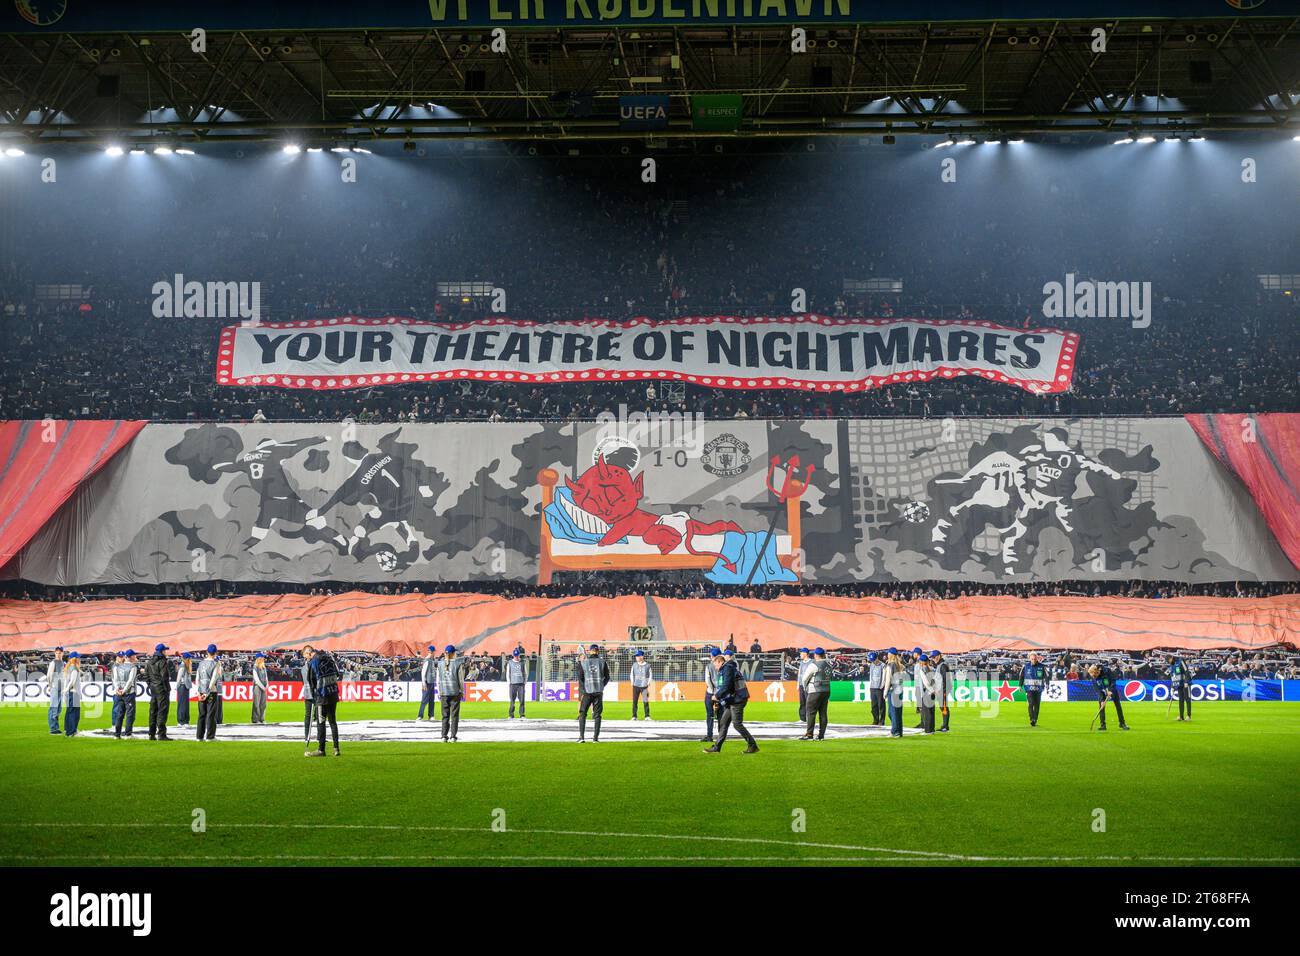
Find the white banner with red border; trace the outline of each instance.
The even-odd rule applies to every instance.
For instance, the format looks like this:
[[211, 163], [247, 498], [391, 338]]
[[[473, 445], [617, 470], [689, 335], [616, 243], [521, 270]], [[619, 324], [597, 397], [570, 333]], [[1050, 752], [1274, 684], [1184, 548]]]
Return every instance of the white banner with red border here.
[[779, 317], [689, 317], [660, 321], [639, 318], [621, 323], [602, 319], [543, 323], [497, 316], [460, 324], [436, 324], [404, 318], [341, 318], [228, 326], [221, 331], [216, 379], [219, 384], [330, 390], [453, 380], [505, 383], [583, 383], [653, 379], [732, 389], [786, 389], [852, 393], [890, 385], [975, 376], [1035, 393], [1058, 393], [1070, 389], [1080, 336], [1074, 332], [1052, 328], [1013, 328], [985, 321], [906, 318], [844, 318], [810, 315]]

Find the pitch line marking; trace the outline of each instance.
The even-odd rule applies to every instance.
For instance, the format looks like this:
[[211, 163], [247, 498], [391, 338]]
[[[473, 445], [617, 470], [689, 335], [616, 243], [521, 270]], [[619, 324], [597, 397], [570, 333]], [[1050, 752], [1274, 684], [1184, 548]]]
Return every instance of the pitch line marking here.
[[[940, 861], [979, 862], [1084, 862], [1088, 861], [1127, 862], [1146, 861], [1196, 863], [1200, 862], [1291, 863], [1300, 862], [1300, 857], [1243, 857], [1221, 856], [1202, 857], [1101, 855], [1097, 856], [1031, 856], [973, 855], [844, 844], [706, 835], [662, 834], [613, 831], [587, 831], [525, 828], [511, 828], [500, 832], [522, 834], [695, 841], [770, 845], [793, 848], [830, 849], [869, 853], [880, 853]], [[227, 823], [210, 825], [209, 830], [231, 829], [364, 830], [419, 832], [497, 833], [485, 827], [420, 826], [385, 824]], [[94, 823], [0, 822], [0, 827], [21, 828], [156, 828], [158, 823]], [[188, 828], [189, 824], [174, 824]]]
[[[572, 862], [702, 862], [719, 864], [718, 858], [707, 856], [575, 856], [553, 855], [409, 855], [300, 855], [232, 856], [223, 854], [219, 859], [237, 862], [274, 861], [316, 861], [329, 862], [354, 861], [417, 862], [434, 863], [447, 860], [461, 861]], [[158, 861], [194, 860], [212, 863], [214, 858], [204, 855], [179, 856], [131, 854], [105, 854], [94, 856], [70, 855], [32, 855], [26, 856], [0, 855], [0, 859], [22, 861], [76, 860], [88, 861], [135, 860]], [[742, 857], [745, 862], [777, 862], [788, 863], [815, 862], [902, 862], [904, 858], [889, 856], [838, 856], [816, 857], [780, 856]]]

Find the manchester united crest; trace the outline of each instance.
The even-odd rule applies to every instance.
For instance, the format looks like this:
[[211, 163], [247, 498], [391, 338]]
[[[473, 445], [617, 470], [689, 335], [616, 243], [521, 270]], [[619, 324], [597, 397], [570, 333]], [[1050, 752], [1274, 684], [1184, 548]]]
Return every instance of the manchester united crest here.
[[752, 458], [748, 444], [729, 433], [724, 433], [705, 444], [701, 462], [704, 469], [715, 476], [724, 477], [733, 477], [745, 472]]

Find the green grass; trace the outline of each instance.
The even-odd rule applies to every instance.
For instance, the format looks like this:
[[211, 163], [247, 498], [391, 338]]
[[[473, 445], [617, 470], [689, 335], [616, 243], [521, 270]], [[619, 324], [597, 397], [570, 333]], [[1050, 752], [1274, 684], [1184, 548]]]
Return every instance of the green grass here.
[[[1027, 727], [1023, 704], [1003, 705], [994, 717], [974, 709], [953, 709], [953, 733], [922, 738], [762, 743], [762, 719], [794, 719], [794, 705], [754, 702], [746, 712], [763, 752], [748, 757], [732, 742], [721, 755], [702, 755], [699, 743], [515, 744], [344, 743], [342, 759], [307, 760], [293, 743], [161, 744], [49, 736], [43, 706], [0, 708], [0, 865], [248, 865], [309, 863], [506, 865], [511, 864], [1010, 864], [1174, 864], [1291, 863], [1300, 858], [1300, 707], [1275, 702], [1200, 704], [1194, 724], [1167, 719], [1165, 704], [1139, 703], [1126, 708], [1132, 732], [1089, 733], [1090, 704], [1044, 704], [1039, 728]], [[340, 718], [413, 717], [415, 705], [343, 704]], [[655, 704], [660, 718], [696, 718], [700, 703]], [[863, 722], [864, 704], [832, 704], [831, 722]], [[271, 704], [268, 721], [301, 719], [300, 704]], [[529, 705], [530, 716], [571, 716], [573, 704]], [[469, 704], [466, 717], [501, 716], [503, 705]], [[248, 706], [230, 705], [227, 721], [247, 720]], [[196, 807], [206, 814], [206, 833], [191, 832]], [[607, 717], [628, 717], [628, 703], [609, 705]], [[505, 812], [505, 833], [490, 829], [497, 808]], [[795, 809], [806, 812], [806, 831], [792, 830]], [[1105, 811], [1105, 832], [1094, 832], [1094, 810]], [[106, 726], [107, 713], [82, 722], [85, 728]]]

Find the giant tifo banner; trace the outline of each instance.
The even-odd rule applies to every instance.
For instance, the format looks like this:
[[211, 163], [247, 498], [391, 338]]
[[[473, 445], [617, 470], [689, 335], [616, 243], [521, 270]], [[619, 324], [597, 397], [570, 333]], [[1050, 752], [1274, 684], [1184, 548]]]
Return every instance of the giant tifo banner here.
[[[605, 569], [667, 574], [728, 585], [941, 580], [991, 582], [1082, 579], [1211, 581], [1300, 579], [1249, 493], [1182, 419], [702, 421], [686, 415], [631, 415], [594, 422], [357, 425], [352, 423], [147, 425], [114, 457], [82, 481], [7, 563], [0, 557], [0, 575], [59, 585], [263, 581], [525, 580], [545, 584], [575, 572]], [[18, 441], [41, 442], [39, 423], [21, 423]], [[0, 446], [0, 465], [13, 452]]]
[[827, 392], [852, 392], [899, 384], [939, 381], [969, 374], [1037, 393], [1065, 392], [1070, 388], [1080, 336], [1054, 328], [1014, 329], [987, 322], [920, 319], [861, 319], [803, 315], [791, 317], [692, 317], [653, 322], [647, 319], [543, 323], [500, 317], [459, 324], [435, 324], [400, 318], [341, 318], [225, 327], [220, 335], [216, 379], [222, 385], [323, 389], [343, 389], [453, 380], [533, 384], [569, 384], [649, 379], [735, 389], [796, 389]]
[[654, 625], [658, 646], [698, 648], [732, 639], [744, 649], [756, 642], [767, 651], [799, 646], [878, 649], [887, 646], [938, 648], [950, 653], [992, 648], [1022, 650], [1071, 647], [1091, 651], [1172, 647], [1259, 649], [1294, 640], [1300, 629], [1300, 593], [1253, 599], [1203, 597], [1150, 600], [1117, 598], [977, 596], [947, 600], [783, 596], [772, 599], [729, 598], [708, 600], [633, 595], [611, 598], [578, 595], [556, 598], [510, 598], [479, 593], [383, 594], [352, 592], [333, 595], [261, 595], [199, 601], [110, 599], [71, 603], [0, 600], [0, 652], [63, 647], [89, 654], [131, 648], [144, 655], [161, 641], [176, 651], [202, 649], [214, 642], [225, 652], [301, 648], [305, 643], [329, 650], [371, 651], [384, 656], [421, 657], [428, 645], [455, 644], [464, 654], [506, 654], [518, 643], [535, 650], [541, 638], [571, 640], [575, 645], [627, 639], [627, 627]]

